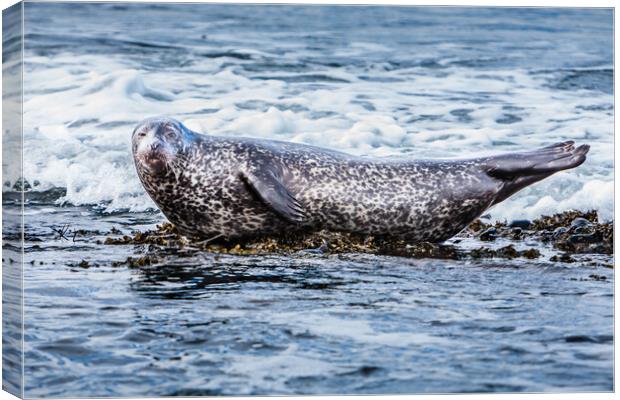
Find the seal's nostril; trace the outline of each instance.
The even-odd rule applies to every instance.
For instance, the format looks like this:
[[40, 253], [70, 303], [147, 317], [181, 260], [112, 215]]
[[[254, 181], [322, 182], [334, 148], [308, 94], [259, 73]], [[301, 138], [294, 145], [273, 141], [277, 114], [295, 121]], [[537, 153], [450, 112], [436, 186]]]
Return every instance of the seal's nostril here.
[[160, 149], [161, 148], [161, 144], [159, 143], [152, 143], [150, 146], [151, 151], [156, 151]]

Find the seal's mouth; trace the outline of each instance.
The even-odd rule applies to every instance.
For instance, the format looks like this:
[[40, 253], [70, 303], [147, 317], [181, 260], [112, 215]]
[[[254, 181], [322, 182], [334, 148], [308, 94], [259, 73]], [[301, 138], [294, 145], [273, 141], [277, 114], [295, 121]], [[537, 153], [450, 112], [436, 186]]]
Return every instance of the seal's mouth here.
[[138, 156], [140, 163], [149, 174], [160, 174], [166, 170], [170, 158], [166, 152], [159, 149], [144, 152]]

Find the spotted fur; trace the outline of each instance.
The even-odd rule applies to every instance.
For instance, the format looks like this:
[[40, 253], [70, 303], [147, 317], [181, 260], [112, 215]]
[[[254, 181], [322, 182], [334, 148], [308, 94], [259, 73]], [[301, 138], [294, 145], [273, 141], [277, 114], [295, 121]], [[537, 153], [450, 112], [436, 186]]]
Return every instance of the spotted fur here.
[[[137, 126], [133, 136], [133, 153], [138, 174], [147, 192], [164, 214], [184, 235], [199, 238], [236, 239], [322, 229], [401, 238], [411, 241], [442, 241], [456, 234], [491, 206], [503, 200], [522, 188], [563, 169], [573, 168], [584, 161], [589, 146], [574, 147], [572, 142], [559, 143], [530, 153], [519, 153], [465, 160], [407, 160], [359, 157], [307, 145], [267, 140], [211, 136], [194, 133], [174, 119], [147, 119]], [[163, 158], [165, 167], [156, 171], [149, 167], [149, 160]], [[153, 150], [140, 145], [146, 136], [150, 131]]]

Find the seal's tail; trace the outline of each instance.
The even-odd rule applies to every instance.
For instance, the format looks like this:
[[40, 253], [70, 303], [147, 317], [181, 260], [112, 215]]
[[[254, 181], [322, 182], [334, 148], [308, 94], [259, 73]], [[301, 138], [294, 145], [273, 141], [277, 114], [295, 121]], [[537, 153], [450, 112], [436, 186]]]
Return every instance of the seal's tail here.
[[586, 144], [576, 147], [573, 141], [566, 141], [528, 152], [507, 154], [491, 157], [485, 160], [488, 175], [503, 181], [503, 185], [494, 204], [498, 203], [525, 187], [541, 180], [559, 171], [574, 168], [582, 164], [586, 159], [590, 146]]

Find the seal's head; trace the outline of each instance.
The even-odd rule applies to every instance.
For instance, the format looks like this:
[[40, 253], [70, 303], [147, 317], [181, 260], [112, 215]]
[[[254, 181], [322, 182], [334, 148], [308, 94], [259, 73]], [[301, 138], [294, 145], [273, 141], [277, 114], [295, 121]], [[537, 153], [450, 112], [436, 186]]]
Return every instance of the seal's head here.
[[178, 156], [184, 152], [188, 143], [192, 136], [192, 132], [188, 129], [180, 122], [171, 118], [149, 118], [139, 123], [132, 133], [132, 149], [135, 161], [138, 168], [149, 174], [154, 175], [164, 172]]

